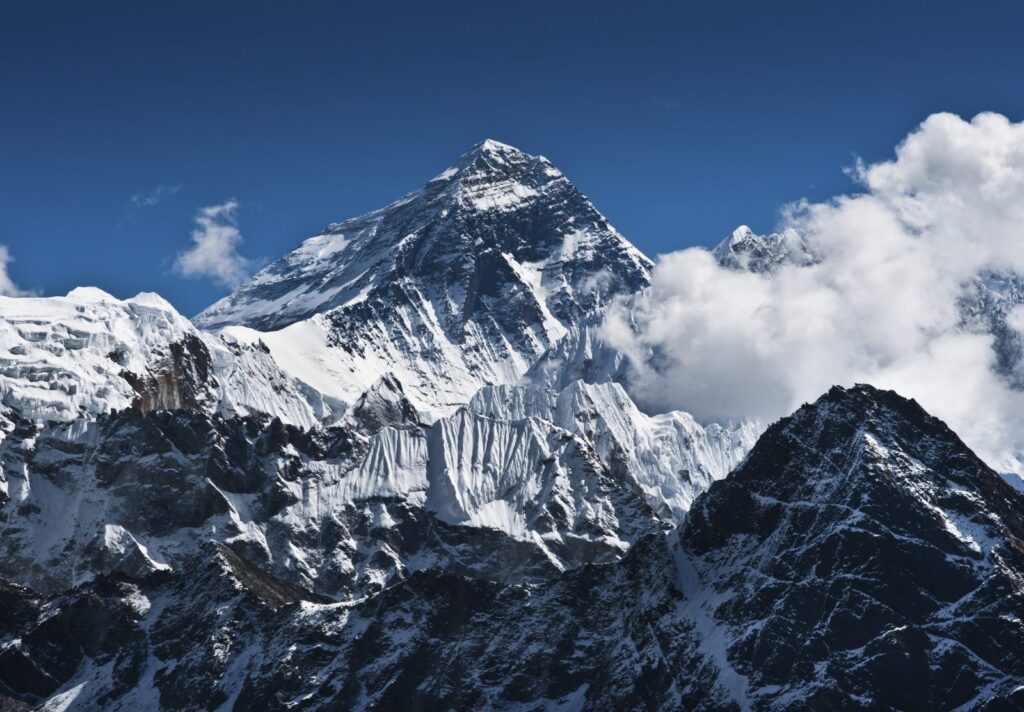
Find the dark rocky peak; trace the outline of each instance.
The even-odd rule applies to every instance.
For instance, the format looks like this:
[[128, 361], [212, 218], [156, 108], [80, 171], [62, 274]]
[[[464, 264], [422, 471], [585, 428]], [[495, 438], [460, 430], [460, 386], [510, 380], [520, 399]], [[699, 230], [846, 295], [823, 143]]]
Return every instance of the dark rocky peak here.
[[[550, 309], [559, 320], [574, 317], [603, 303], [610, 294], [632, 292], [648, 283], [651, 263], [621, 236], [580, 192], [546, 158], [531, 156], [503, 143], [482, 141], [421, 189], [377, 211], [332, 225], [259, 273], [236, 291], [194, 318], [205, 329], [237, 323], [261, 329], [279, 328], [322, 312], [372, 302], [377, 295], [388, 305], [422, 296], [446, 304], [451, 296], [463, 307], [463, 320], [473, 318], [481, 295], [503, 293], [516, 303], [519, 292], [529, 292], [531, 302], [551, 291]], [[545, 308], [528, 318], [543, 319]]]
[[835, 389], [767, 429], [744, 463], [695, 502], [680, 532], [680, 543], [716, 605], [710, 606], [715, 618], [732, 639], [728, 655], [766, 708], [785, 709], [787, 699], [802, 699], [810, 708], [925, 709], [979, 708], [982, 702], [1010, 694], [1024, 674], [1021, 573], [1024, 569], [1024, 498], [975, 456], [947, 426], [915, 403], [894, 393], [862, 385]]
[[[804, 405], [791, 416], [772, 425], [757, 443], [745, 462], [733, 472], [732, 479], [746, 481], [760, 492], [761, 484], [756, 478], [766, 478], [763, 484], [767, 489], [819, 486], [832, 481], [835, 473], [830, 467], [841, 462], [848, 464], [847, 473], [851, 485], [882, 469], [906, 476], [901, 482], [927, 482], [929, 488], [962, 489], [986, 495], [1008, 486], [978, 458], [944, 422], [926, 412], [915, 400], [905, 398], [894, 392], [859, 384], [849, 388], [836, 386], [812, 404]], [[768, 470], [783, 465], [789, 473], [803, 475], [784, 479], [769, 475]]]
[[[942, 421], [927, 413], [916, 401], [863, 384], [850, 388], [834, 387], [822, 397], [769, 427], [744, 461], [727, 479], [711, 486], [721, 492], [703, 506], [728, 500], [738, 526], [754, 525], [756, 518], [744, 520], [741, 510], [769, 500], [783, 507], [795, 502], [831, 508], [839, 518], [852, 517], [863, 527], [869, 522], [883, 522], [886, 530], [925, 538], [952, 554], [971, 557], [983, 557], [991, 535], [1009, 535], [1011, 541], [1024, 540], [1024, 498], [985, 464]], [[737, 496], [724, 496], [725, 489]], [[761, 524], [774, 527], [767, 519]]]

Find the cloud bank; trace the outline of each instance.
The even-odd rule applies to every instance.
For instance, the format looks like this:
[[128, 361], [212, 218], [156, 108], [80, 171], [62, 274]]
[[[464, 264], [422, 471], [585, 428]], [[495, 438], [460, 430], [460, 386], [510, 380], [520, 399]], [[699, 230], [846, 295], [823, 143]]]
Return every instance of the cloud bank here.
[[[605, 337], [632, 357], [636, 395], [652, 409], [680, 408], [708, 421], [747, 417], [775, 419], [837, 384], [870, 383], [916, 398], [925, 408], [948, 422], [983, 458], [1000, 471], [1022, 471], [1020, 453], [1024, 451], [1024, 394], [996, 371], [992, 335], [965, 332], [957, 304], [967, 282], [984, 270], [1024, 273], [1024, 124], [987, 112], [968, 121], [947, 113], [930, 116], [897, 147], [895, 159], [852, 169], [862, 191], [820, 203], [799, 202], [783, 208], [780, 227], [802, 235], [821, 262], [809, 267], [783, 266], [772, 276], [721, 268], [707, 250], [689, 249], [660, 257], [648, 295], [614, 310], [604, 327]], [[1006, 325], [1024, 335], [1024, 309], [1011, 310]]]
[[201, 208], [196, 217], [196, 226], [191, 235], [193, 246], [188, 250], [179, 254], [174, 263], [175, 272], [188, 278], [210, 278], [222, 286], [236, 287], [250, 274], [252, 262], [237, 252], [243, 238], [237, 226], [238, 203], [233, 199], [220, 204]]

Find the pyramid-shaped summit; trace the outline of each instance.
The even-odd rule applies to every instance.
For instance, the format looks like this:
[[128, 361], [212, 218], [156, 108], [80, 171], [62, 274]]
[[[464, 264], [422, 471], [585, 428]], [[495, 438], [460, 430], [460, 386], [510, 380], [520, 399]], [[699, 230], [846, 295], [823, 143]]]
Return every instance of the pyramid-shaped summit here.
[[[203, 328], [242, 325], [263, 330], [277, 329], [332, 309], [357, 303], [397, 279], [413, 279], [419, 288], [463, 282], [471, 298], [460, 306], [475, 308], [471, 285], [482, 269], [505, 253], [512, 257], [500, 271], [541, 279], [557, 299], [553, 311], [567, 318], [590, 311], [614, 292], [633, 291], [648, 280], [650, 261], [625, 240], [563, 174], [545, 158], [532, 156], [504, 143], [488, 139], [476, 145], [423, 187], [378, 211], [333, 224], [260, 272], [234, 292], [200, 313], [193, 321]], [[600, 272], [605, 289], [588, 289], [583, 285]]]
[[[538, 357], [574, 326], [597, 319], [614, 296], [633, 293], [649, 283], [651, 263], [609, 224], [581, 192], [549, 161], [493, 140], [478, 143], [416, 192], [367, 215], [333, 224], [254, 276], [242, 287], [196, 316], [195, 324], [207, 329], [241, 326], [265, 332], [276, 332], [312, 320], [330, 348], [343, 351], [362, 387], [365, 373], [373, 381], [391, 370], [415, 397], [419, 383], [435, 375], [431, 363], [447, 363], [450, 373], [463, 370], [462, 377], [442, 376], [455, 390], [439, 398], [462, 403], [480, 384], [508, 382], [519, 377]], [[356, 394], [345, 388], [334, 394], [348, 402]], [[260, 338], [271, 345], [274, 337]]]

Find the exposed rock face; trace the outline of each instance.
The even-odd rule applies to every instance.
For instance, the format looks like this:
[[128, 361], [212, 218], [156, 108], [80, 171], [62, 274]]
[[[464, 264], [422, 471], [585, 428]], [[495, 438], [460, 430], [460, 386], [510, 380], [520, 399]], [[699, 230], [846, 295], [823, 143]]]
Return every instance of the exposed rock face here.
[[103, 578], [47, 600], [15, 586], [0, 588], [10, 632], [0, 646], [0, 679], [8, 696], [29, 703], [48, 697], [90, 706], [191, 709], [198, 705], [239, 709], [440, 709], [561, 707], [607, 709], [1010, 709], [1023, 704], [1024, 498], [976, 458], [944, 425], [898, 395], [864, 387], [837, 389], [770, 428], [738, 470], [697, 499], [683, 528], [645, 536], [619, 563], [583, 567], [536, 587], [506, 585], [423, 570], [369, 598], [346, 605], [318, 603], [313, 595], [246, 572], [249, 565], [233, 551], [201, 546], [181, 569], [132, 580]]
[[203, 341], [197, 335], [187, 334], [181, 340], [169, 343], [168, 354], [141, 375], [126, 371], [121, 374], [137, 394], [131, 406], [143, 413], [162, 410], [199, 409], [211, 398], [208, 389], [213, 378], [211, 357]]
[[356, 427], [369, 434], [375, 433], [387, 426], [394, 426], [398, 427], [419, 424], [419, 416], [415, 409], [405, 396], [403, 387], [397, 379], [390, 375], [384, 377], [364, 393], [352, 407], [350, 417]]

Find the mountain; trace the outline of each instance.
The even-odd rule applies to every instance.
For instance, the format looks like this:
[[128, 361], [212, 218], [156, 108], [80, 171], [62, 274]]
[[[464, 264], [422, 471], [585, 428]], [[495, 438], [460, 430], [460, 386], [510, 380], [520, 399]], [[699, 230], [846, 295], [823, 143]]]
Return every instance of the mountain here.
[[586, 384], [578, 380], [560, 391], [530, 385], [486, 387], [454, 415], [423, 425], [395, 379], [385, 379], [369, 389], [339, 425], [302, 427], [262, 413], [228, 415], [218, 408], [168, 410], [131, 408], [93, 418], [43, 424], [12, 413], [0, 449], [0, 532], [0, 576], [43, 592], [61, 591], [101, 575], [178, 569], [208, 540], [231, 544], [252, 562], [320, 594], [347, 601], [391, 585], [419, 569], [437, 569], [508, 582], [540, 581], [585, 563], [618, 559], [642, 534], [680, 522], [694, 498], [741, 459], [759, 431], [751, 424], [701, 426], [685, 413], [642, 414], [618, 383]]
[[836, 389], [768, 429], [739, 468], [698, 497], [681, 528], [644, 535], [619, 562], [581, 567], [537, 585], [502, 584], [440, 571], [419, 571], [393, 586], [351, 603], [335, 604], [255, 568], [231, 546], [204, 544], [181, 569], [132, 578], [104, 576], [49, 598], [10, 584], [0, 589], [0, 615], [8, 632], [0, 645], [0, 682], [10, 708], [48, 699], [52, 705], [92, 708], [349, 709], [794, 709], [1016, 709], [1024, 704], [1024, 624], [1024, 498], [978, 459], [944, 424], [896, 394], [859, 386]]
[[[61, 297], [0, 298], [0, 709], [793, 709], [1014, 709], [1023, 706], [1024, 499], [913, 401], [866, 386], [835, 389], [764, 431], [757, 422], [700, 423], [685, 412], [644, 413], [630, 397], [630, 359], [601, 338], [602, 317], [613, 300], [630, 301], [650, 284], [650, 265], [548, 161], [487, 140], [419, 191], [375, 213], [330, 226], [191, 322], [154, 294], [120, 300], [91, 287]], [[1016, 372], [1018, 281], [993, 272], [964, 293], [963, 328], [995, 333], [1008, 377]], [[759, 236], [741, 228], [714, 251], [723, 266], [771, 275], [819, 259], [794, 233]]]
[[770, 273], [784, 265], [801, 267], [816, 264], [819, 260], [804, 239], [792, 230], [764, 235], [758, 235], [745, 225], [741, 225], [711, 251], [716, 260], [723, 266], [734, 269], [759, 273]]
[[546, 160], [489, 139], [477, 145], [421, 189], [380, 210], [333, 225], [255, 275], [232, 294], [200, 313], [193, 322], [207, 330], [222, 330], [242, 342], [262, 341], [285, 371], [332, 398], [350, 405], [374, 382], [388, 374], [398, 379], [422, 417], [431, 419], [451, 413], [483, 385], [516, 382], [542, 354], [578, 325], [597, 320], [614, 296], [631, 294], [649, 284], [651, 262], [622, 237], [562, 173]]
[[[644, 414], [620, 384], [626, 373], [624, 357], [598, 339], [599, 320], [610, 299], [647, 285], [649, 265], [548, 161], [487, 140], [420, 191], [376, 213], [334, 226], [262, 272], [198, 321], [228, 314], [249, 325], [200, 330], [154, 294], [121, 301], [97, 289], [77, 289], [65, 297], [1, 299], [0, 304], [0, 533], [0, 576], [49, 596], [103, 576], [178, 571], [210, 541], [231, 546], [252, 565], [322, 596], [346, 602], [378, 591], [421, 570], [443, 571], [506, 583], [542, 582], [583, 564], [617, 560], [643, 535], [679, 523], [695, 497], [742, 459], [760, 430], [751, 423], [701, 425], [686, 413]], [[348, 281], [356, 271], [361, 299], [351, 302]], [[269, 305], [284, 286], [290, 296]]]

